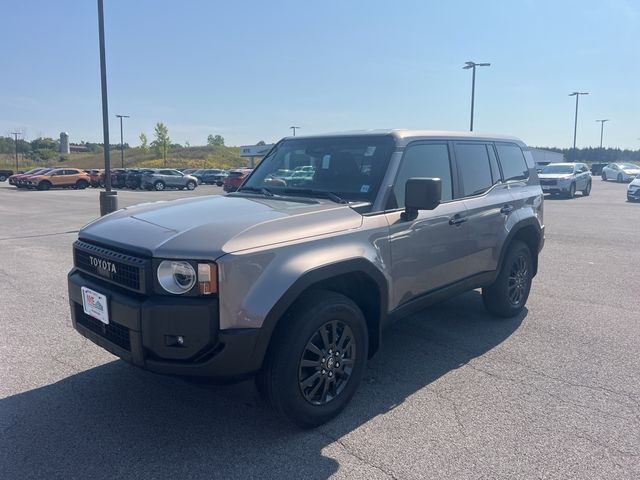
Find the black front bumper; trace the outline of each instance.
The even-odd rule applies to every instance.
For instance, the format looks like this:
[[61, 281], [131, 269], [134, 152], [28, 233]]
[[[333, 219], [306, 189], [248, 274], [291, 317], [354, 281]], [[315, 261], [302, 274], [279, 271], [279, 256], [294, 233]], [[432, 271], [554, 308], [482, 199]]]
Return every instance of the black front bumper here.
[[[226, 378], [240, 377], [254, 373], [260, 368], [260, 363], [253, 355], [260, 329], [219, 330], [218, 298], [171, 297], [162, 295], [148, 296], [125, 292], [74, 269], [68, 274], [68, 286], [73, 326], [80, 334], [122, 359], [147, 370], [164, 374]], [[105, 295], [108, 303], [109, 324], [105, 324], [85, 313], [83, 309], [81, 288], [83, 286]], [[183, 344], [178, 343], [178, 335], [184, 339]]]

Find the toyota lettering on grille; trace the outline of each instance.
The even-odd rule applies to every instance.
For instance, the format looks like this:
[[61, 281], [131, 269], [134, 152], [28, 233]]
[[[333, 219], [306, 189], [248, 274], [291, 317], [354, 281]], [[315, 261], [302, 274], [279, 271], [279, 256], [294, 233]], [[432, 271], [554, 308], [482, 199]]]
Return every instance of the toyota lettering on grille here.
[[114, 263], [111, 262], [104, 259], [94, 257], [90, 255], [89, 258], [90, 264], [100, 272], [110, 273], [113, 274], [118, 274]]

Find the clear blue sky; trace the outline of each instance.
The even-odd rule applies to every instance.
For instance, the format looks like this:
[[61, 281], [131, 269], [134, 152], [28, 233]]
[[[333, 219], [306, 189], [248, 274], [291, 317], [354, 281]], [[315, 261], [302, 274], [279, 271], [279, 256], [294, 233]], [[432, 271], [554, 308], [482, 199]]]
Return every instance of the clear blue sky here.
[[[275, 140], [290, 134], [290, 125], [302, 126], [301, 134], [354, 129], [391, 128], [468, 129], [472, 72], [461, 68], [467, 60], [493, 64], [477, 71], [475, 131], [514, 134], [533, 146], [572, 146], [575, 102], [568, 94], [575, 90], [591, 92], [580, 99], [577, 146], [599, 146], [600, 125], [595, 119], [611, 118], [605, 126], [604, 146], [640, 149], [640, 0], [419, 1], [336, 0], [308, 1], [105, 0], [105, 13], [111, 142], [120, 141], [116, 113], [132, 115], [125, 123], [125, 141], [137, 146], [140, 131], [152, 138], [154, 123], [164, 121], [174, 142], [204, 144], [209, 133], [224, 135], [228, 146]], [[27, 139], [69, 131], [72, 142], [102, 140], [96, 0], [24, 0], [2, 3], [0, 39], [4, 67], [0, 76], [0, 135], [23, 129]]]

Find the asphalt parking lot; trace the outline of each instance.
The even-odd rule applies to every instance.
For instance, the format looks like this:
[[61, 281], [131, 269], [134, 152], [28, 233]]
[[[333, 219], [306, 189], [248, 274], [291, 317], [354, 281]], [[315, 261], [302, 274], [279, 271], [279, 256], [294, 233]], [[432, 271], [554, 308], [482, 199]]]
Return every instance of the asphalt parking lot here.
[[[250, 381], [234, 385], [198, 384], [152, 374], [129, 366], [80, 336], [71, 327], [65, 277], [72, 264], [71, 245], [80, 227], [99, 215], [98, 190], [29, 192], [0, 184], [0, 478], [95, 478], [318, 478], [469, 479], [473, 478], [618, 479], [640, 478], [640, 273], [639, 258], [640, 205], [625, 202], [626, 184], [607, 183], [594, 176], [592, 195], [571, 200], [549, 199], [545, 202], [546, 243], [524, 316], [506, 321], [490, 317], [483, 308], [479, 293], [474, 291], [421, 312], [391, 328], [378, 355], [369, 364], [365, 379], [350, 405], [337, 419], [313, 431], [301, 431], [282, 423], [259, 399]], [[194, 191], [119, 192], [119, 206], [222, 192], [220, 188], [202, 185]]]

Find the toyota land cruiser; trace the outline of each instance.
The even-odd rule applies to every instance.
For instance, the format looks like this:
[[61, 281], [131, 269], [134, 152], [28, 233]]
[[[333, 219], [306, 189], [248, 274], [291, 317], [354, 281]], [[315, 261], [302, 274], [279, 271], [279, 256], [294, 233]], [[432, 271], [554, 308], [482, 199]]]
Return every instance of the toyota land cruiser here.
[[[184, 199], [121, 209], [84, 227], [73, 247], [74, 267], [67, 277], [73, 325], [79, 333], [124, 360], [151, 371], [175, 375], [225, 377], [256, 375], [258, 388], [282, 416], [303, 427], [317, 426], [337, 415], [351, 399], [363, 375], [367, 360], [381, 347], [385, 326], [432, 303], [471, 289], [481, 288], [486, 310], [500, 317], [516, 316], [524, 308], [538, 265], [538, 255], [544, 243], [543, 196], [529, 148], [516, 138], [452, 132], [389, 130], [286, 138], [277, 143], [234, 194]], [[292, 185], [278, 173], [298, 170], [307, 173]]]

